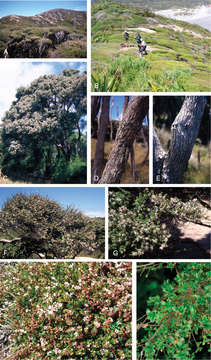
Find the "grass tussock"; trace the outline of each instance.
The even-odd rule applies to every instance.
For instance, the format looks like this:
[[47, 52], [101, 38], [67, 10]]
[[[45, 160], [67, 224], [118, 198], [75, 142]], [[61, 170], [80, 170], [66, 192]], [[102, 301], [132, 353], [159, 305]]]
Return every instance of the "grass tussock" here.
[[[211, 67], [209, 54], [210, 32], [202, 27], [171, 19], [166, 18], [130, 5], [109, 1], [109, 3], [102, 1], [92, 4], [92, 91], [191, 91], [209, 91], [209, 83]], [[148, 54], [142, 59], [139, 55], [135, 38], [139, 31], [147, 44], [148, 50]], [[130, 47], [121, 50], [120, 44], [124, 42], [123, 33], [125, 29], [128, 29], [130, 35], [129, 40]], [[149, 30], [155, 31], [152, 33], [146, 32]], [[98, 88], [94, 85], [98, 83]], [[111, 87], [114, 82], [116, 84]]]

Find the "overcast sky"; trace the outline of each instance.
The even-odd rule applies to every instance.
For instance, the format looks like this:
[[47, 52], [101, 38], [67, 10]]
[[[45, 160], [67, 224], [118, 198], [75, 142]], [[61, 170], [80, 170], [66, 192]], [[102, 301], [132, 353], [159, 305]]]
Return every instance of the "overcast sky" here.
[[46, 196], [50, 199], [59, 202], [63, 208], [67, 208], [68, 205], [82, 211], [86, 215], [92, 217], [105, 217], [105, 189], [102, 187], [95, 188], [93, 187], [55, 187], [5, 187], [0, 189], [0, 210], [5, 202], [13, 196], [18, 193], [31, 194], [38, 193], [42, 196]]
[[74, 68], [82, 71], [86, 70], [86, 62], [32, 62], [16, 61], [8, 59], [3, 60], [5, 61], [1, 61], [0, 74], [0, 123], [5, 113], [10, 107], [12, 103], [15, 99], [15, 95], [18, 88], [22, 86], [29, 86], [31, 82], [39, 77], [39, 76], [47, 74], [56, 74], [61, 73], [63, 69], [70, 68]]

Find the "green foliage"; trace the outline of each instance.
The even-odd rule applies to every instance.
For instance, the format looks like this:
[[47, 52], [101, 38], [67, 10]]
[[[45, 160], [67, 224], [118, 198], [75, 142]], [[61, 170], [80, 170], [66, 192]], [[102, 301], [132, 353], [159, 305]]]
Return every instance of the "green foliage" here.
[[[197, 25], [189, 24], [185, 22], [167, 18], [157, 15], [146, 9], [147, 5], [145, 0], [145, 9], [141, 9], [136, 2], [136, 8], [127, 2], [123, 4], [115, 1], [98, 1], [92, 5], [92, 74], [99, 84], [104, 82], [106, 78], [106, 85], [113, 80], [114, 73], [110, 71], [113, 67], [120, 75], [116, 84], [117, 89], [110, 90], [102, 87], [103, 91], [151, 91], [155, 92], [178, 91], [209, 91], [207, 79], [210, 77], [210, 61], [208, 53], [209, 49], [210, 35], [209, 31]], [[142, 58], [138, 52], [137, 44], [135, 38], [139, 30], [147, 45], [148, 54]], [[128, 29], [130, 35], [129, 40], [129, 47], [121, 49], [120, 44], [124, 41], [123, 34], [125, 29]], [[92, 85], [92, 91], [97, 91], [94, 86], [96, 82]], [[143, 67], [143, 61], [148, 65]], [[152, 30], [149, 34], [148, 30]], [[132, 66], [128, 66], [130, 62]]]
[[102, 91], [106, 92], [109, 91], [118, 91], [120, 83], [121, 75], [121, 74], [117, 68], [116, 71], [112, 74], [110, 78], [108, 78], [108, 74], [107, 73], [102, 75], [102, 77], [99, 73], [96, 77], [93, 75], [91, 75], [92, 87], [93, 91], [97, 92]]
[[71, 184], [78, 183], [82, 183], [82, 184], [86, 183], [86, 164], [85, 160], [80, 158], [81, 157], [77, 157], [68, 163], [63, 159], [65, 158], [60, 158], [55, 167], [55, 170], [53, 174], [53, 183], [63, 183], [65, 178], [65, 182]]
[[197, 199], [193, 199], [183, 202], [177, 196], [171, 196], [164, 192], [156, 192], [155, 190], [146, 188], [147, 189], [141, 189], [138, 193], [134, 194], [128, 190], [122, 189], [110, 189], [109, 194], [109, 230], [110, 256], [114, 258], [114, 251], [118, 251], [118, 258], [137, 258], [158, 253], [162, 253], [162, 250], [168, 247], [168, 242], [171, 237], [171, 225], [175, 224], [180, 219], [184, 219], [195, 220], [199, 219], [201, 215], [201, 211], [197, 203]]
[[118, 57], [110, 62], [106, 72], [97, 74], [96, 77], [92, 74], [92, 87], [93, 91], [125, 91], [125, 89], [132, 91], [135, 85], [139, 91], [185, 91], [187, 79], [191, 78], [192, 74], [191, 69], [177, 69], [167, 70], [163, 69], [159, 74], [155, 72], [147, 71], [151, 69], [150, 64], [145, 58], [133, 58], [129, 56], [122, 57]]
[[[208, 351], [210, 340], [210, 323], [209, 318], [210, 314], [209, 303], [211, 294], [210, 291], [210, 263], [169, 263], [167, 264], [148, 265], [148, 274], [142, 274], [142, 277], [146, 277], [150, 283], [150, 278], [149, 271], [159, 271], [166, 268], [176, 272], [173, 279], [163, 281], [161, 288], [161, 293], [148, 298], [147, 305], [144, 318], [144, 322], [138, 323], [138, 327], [142, 329], [142, 335], [138, 337], [138, 349], [143, 353], [146, 360], [165, 359], [209, 359]], [[141, 264], [137, 270], [142, 268]]]
[[78, 70], [66, 69], [59, 75], [45, 75], [36, 80], [27, 88], [22, 87], [17, 90], [16, 98], [3, 120], [2, 139], [2, 172], [14, 180], [21, 179], [41, 183], [39, 182], [82, 183], [86, 183], [86, 139], [83, 131], [85, 127], [86, 105], [86, 73], [80, 74]]
[[94, 359], [99, 360], [122, 359], [127, 360], [131, 359], [131, 342], [132, 296], [131, 263], [92, 263], [21, 263], [13, 265], [8, 265], [0, 269], [0, 322], [8, 325], [11, 330], [9, 357], [15, 360], [32, 360], [43, 359], [47, 360], [54, 359], [60, 360], [73, 359]]
[[38, 194], [32, 194], [28, 196], [20, 193], [8, 200], [0, 213], [0, 239], [15, 240], [9, 243], [0, 243], [0, 258], [28, 258], [35, 254], [41, 253], [47, 258], [73, 258], [78, 255], [80, 251], [85, 250], [91, 254], [97, 250], [104, 254], [104, 245], [105, 233], [103, 219], [101, 223], [97, 220], [85, 216], [80, 212], [72, 208], [62, 209], [58, 203]]
[[56, 48], [56, 53], [54, 49], [54, 51], [55, 57], [60, 58], [77, 58], [77, 59], [81, 58], [85, 58], [87, 57], [87, 53], [86, 44], [85, 40], [75, 40], [73, 41], [68, 41], [64, 43], [59, 44]]

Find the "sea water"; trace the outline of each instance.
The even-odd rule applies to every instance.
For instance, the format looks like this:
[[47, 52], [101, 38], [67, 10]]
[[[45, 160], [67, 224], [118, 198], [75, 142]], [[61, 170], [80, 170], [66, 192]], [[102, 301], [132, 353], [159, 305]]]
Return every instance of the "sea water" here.
[[184, 8], [186, 9], [178, 9], [174, 10], [172, 9], [157, 11], [156, 14], [158, 14], [162, 16], [168, 17], [179, 20], [185, 21], [190, 23], [199, 25], [211, 31], [211, 7], [202, 5], [202, 6], [196, 8], [190, 9]]
[[33, 16], [49, 10], [56, 9], [56, 8], [81, 11], [86, 11], [87, 0], [76, 0], [62, 1], [64, 0], [53, 1], [49, 0], [41, 1], [26, 0], [22, 1], [12, 1], [14, 0], [4, 1], [0, 0], [0, 18], [6, 16], [10, 15]]

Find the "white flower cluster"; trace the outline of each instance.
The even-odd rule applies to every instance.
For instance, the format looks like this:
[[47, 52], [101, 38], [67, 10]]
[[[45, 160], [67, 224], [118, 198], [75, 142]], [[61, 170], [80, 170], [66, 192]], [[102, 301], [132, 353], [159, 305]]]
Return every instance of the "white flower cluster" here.
[[110, 250], [118, 250], [118, 257], [141, 257], [147, 254], [152, 254], [153, 251], [161, 251], [167, 247], [171, 236], [171, 224], [176, 222], [180, 219], [199, 219], [201, 215], [201, 211], [197, 201], [191, 201], [183, 202], [176, 197], [168, 198], [167, 194], [161, 192], [159, 193], [152, 190], [144, 189], [133, 201], [132, 206], [129, 202], [130, 194], [124, 190], [116, 191], [110, 190], [109, 197], [109, 230]]
[[12, 155], [16, 155], [18, 153], [22, 153], [24, 150], [22, 145], [16, 140], [13, 141], [12, 140], [8, 149], [8, 152]]

